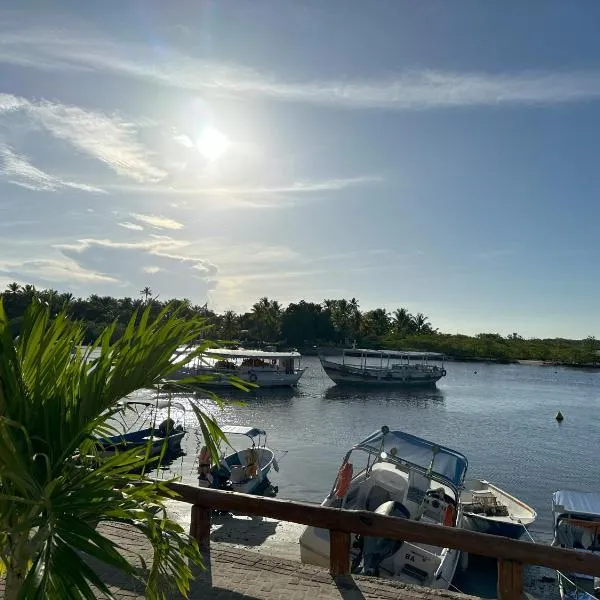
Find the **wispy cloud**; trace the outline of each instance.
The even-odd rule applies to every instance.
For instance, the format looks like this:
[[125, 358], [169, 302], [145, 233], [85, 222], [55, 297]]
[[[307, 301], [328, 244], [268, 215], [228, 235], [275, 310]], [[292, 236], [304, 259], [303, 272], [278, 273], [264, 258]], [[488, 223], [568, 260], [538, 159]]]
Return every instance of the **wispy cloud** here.
[[69, 259], [58, 260], [52, 259], [40, 259], [36, 260], [28, 260], [20, 262], [0, 262], [0, 273], [17, 276], [21, 278], [29, 278], [30, 281], [55, 282], [67, 283], [75, 281], [89, 283], [93, 282], [114, 283], [118, 283], [118, 279], [105, 273], [100, 273], [83, 267], [73, 260]]
[[146, 194], [162, 194], [189, 196], [211, 195], [228, 196], [247, 196], [313, 193], [327, 191], [340, 191], [351, 187], [378, 183], [382, 181], [382, 177], [372, 176], [357, 176], [359, 177], [340, 178], [312, 181], [298, 181], [287, 184], [275, 185], [219, 186], [170, 187], [163, 185], [136, 185], [118, 184], [109, 186], [111, 190], [129, 192], [138, 192]]
[[20, 111], [25, 113], [33, 123], [41, 127], [55, 137], [71, 144], [80, 151], [101, 161], [117, 173], [139, 182], [157, 182], [167, 174], [159, 167], [154, 164], [153, 157], [146, 147], [138, 140], [138, 133], [135, 125], [116, 114], [109, 115], [101, 112], [43, 100], [39, 101], [31, 101], [21, 97], [8, 94], [0, 94], [0, 116]]
[[148, 215], [136, 213], [131, 213], [130, 216], [135, 219], [155, 229], [161, 229], [178, 230], [184, 228], [183, 224], [173, 219], [157, 215]]
[[133, 223], [126, 221], [128, 222], [119, 222], [118, 225], [123, 228], [130, 230], [136, 231], [140, 231], [144, 230], [144, 227], [138, 224]]
[[241, 66], [217, 64], [198, 59], [169, 48], [163, 48], [159, 60], [150, 47], [138, 44], [125, 44], [101, 38], [58, 35], [51, 31], [5, 32], [0, 41], [0, 61], [46, 69], [94, 69], [142, 79], [174, 87], [223, 95], [261, 98], [357, 109], [378, 108], [401, 110], [453, 107], [556, 104], [599, 99], [600, 95], [600, 71], [537, 71], [498, 73], [470, 72], [445, 72], [433, 70], [409, 70], [385, 77], [365, 79], [291, 81]]
[[193, 267], [210, 272], [216, 271], [216, 267], [202, 257], [189, 252], [186, 254], [182, 252], [191, 246], [190, 242], [160, 235], [151, 235], [148, 239], [134, 242], [115, 241], [108, 239], [82, 238], [73, 243], [54, 244], [55, 248], [72, 256], [96, 249], [104, 249], [142, 252], [154, 257], [158, 257], [189, 264]]
[[36, 191], [58, 191], [66, 188], [95, 193], [106, 193], [105, 191], [97, 187], [81, 183], [65, 180], [45, 172], [36, 167], [29, 161], [28, 157], [17, 154], [8, 146], [4, 146], [0, 145], [0, 172], [13, 184]]
[[155, 266], [147, 266], [143, 268], [143, 270], [144, 272], [150, 274], [155, 274], [163, 270], [159, 267]]

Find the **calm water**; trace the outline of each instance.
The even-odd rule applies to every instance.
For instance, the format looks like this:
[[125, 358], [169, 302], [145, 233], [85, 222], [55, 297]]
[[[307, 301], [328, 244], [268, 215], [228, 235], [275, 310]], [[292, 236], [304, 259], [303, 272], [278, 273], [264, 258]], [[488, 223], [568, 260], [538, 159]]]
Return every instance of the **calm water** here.
[[[274, 450], [280, 465], [280, 472], [271, 478], [279, 487], [279, 497], [320, 502], [329, 490], [343, 456], [348, 448], [385, 424], [451, 447], [465, 454], [469, 461], [468, 476], [488, 479], [533, 506], [539, 515], [534, 528], [538, 538], [547, 540], [551, 527], [551, 493], [560, 488], [591, 489], [600, 490], [600, 462], [596, 455], [600, 438], [600, 372], [533, 366], [448, 363], [446, 376], [431, 390], [373, 390], [338, 388], [323, 372], [318, 359], [310, 357], [302, 360], [307, 369], [296, 390], [264, 391], [257, 396], [222, 394], [227, 403], [222, 411], [200, 396], [195, 399], [217, 415], [222, 424], [253, 425], [263, 427], [268, 432], [268, 445]], [[194, 462], [202, 439], [191, 432], [184, 441], [186, 456], [176, 461], [169, 469], [188, 482], [196, 483]], [[557, 409], [563, 412], [566, 420], [559, 425], [554, 418]], [[192, 411], [184, 412], [188, 426], [193, 428]], [[186, 405], [190, 397], [178, 396], [177, 400]]]

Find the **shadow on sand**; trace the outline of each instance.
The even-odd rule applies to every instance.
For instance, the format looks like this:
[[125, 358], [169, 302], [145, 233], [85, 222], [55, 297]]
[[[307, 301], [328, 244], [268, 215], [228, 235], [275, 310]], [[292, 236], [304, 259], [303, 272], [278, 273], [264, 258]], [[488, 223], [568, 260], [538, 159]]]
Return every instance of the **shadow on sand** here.
[[213, 516], [212, 523], [218, 527], [211, 534], [211, 539], [216, 542], [222, 542], [247, 546], [259, 546], [265, 542], [265, 540], [275, 534], [278, 522], [273, 520], [268, 520], [262, 517], [236, 517], [230, 514]]

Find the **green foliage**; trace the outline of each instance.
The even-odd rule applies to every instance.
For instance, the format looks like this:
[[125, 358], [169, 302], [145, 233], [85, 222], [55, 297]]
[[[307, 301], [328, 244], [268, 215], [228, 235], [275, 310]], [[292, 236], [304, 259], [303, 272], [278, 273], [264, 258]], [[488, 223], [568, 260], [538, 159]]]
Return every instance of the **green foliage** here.
[[302, 301], [296, 304], [290, 304], [285, 311], [282, 318], [282, 335], [288, 344], [295, 346], [310, 346], [318, 344], [324, 344], [336, 339], [336, 333], [329, 312], [319, 304]]
[[[94, 437], [113, 433], [108, 421], [121, 409], [120, 399], [141, 388], [157, 388], [168, 375], [194, 357], [195, 353], [180, 360], [173, 359], [176, 349], [196, 341], [206, 328], [202, 318], [183, 318], [180, 311], [165, 308], [152, 319], [150, 305], [141, 313], [134, 313], [115, 339], [115, 323], [101, 332], [92, 346], [84, 350], [85, 326], [69, 319], [65, 310], [52, 317], [50, 306], [34, 299], [23, 315], [18, 338], [14, 339], [7, 313], [0, 299], [0, 563], [6, 570], [6, 600], [93, 598], [92, 585], [108, 594], [106, 587], [86, 562], [86, 554], [145, 581], [147, 598], [166, 598], [162, 584], [166, 581], [174, 583], [182, 594], [188, 592], [192, 566], [202, 564], [197, 544], [164, 512], [163, 495], [170, 495], [165, 483], [152, 482], [143, 472], [149, 460], [133, 451], [106, 458], [98, 456]], [[104, 520], [131, 523], [147, 537], [154, 549], [153, 563], [142, 573], [135, 571], [133, 565], [118, 552], [118, 547], [94, 528]], [[194, 411], [213, 447], [224, 437], [214, 421], [195, 405]], [[142, 469], [142, 475], [131, 475], [132, 469]]]
[[276, 343], [307, 349], [317, 346], [336, 346], [353, 344], [394, 349], [422, 349], [442, 352], [454, 358], [479, 358], [506, 361], [521, 359], [540, 360], [570, 364], [591, 364], [599, 361], [596, 352], [600, 347], [593, 337], [586, 340], [536, 339], [525, 340], [516, 332], [504, 338], [498, 334], [484, 333], [474, 336], [440, 334], [424, 313], [411, 314], [405, 307], [399, 307], [391, 313], [381, 307], [361, 313], [358, 299], [326, 299], [321, 304], [303, 301], [290, 304], [284, 309], [278, 301], [264, 297], [257, 301], [249, 312], [243, 314], [227, 311], [220, 315], [211, 312], [204, 306], [193, 305], [188, 299], [161, 302], [151, 296], [152, 290], [146, 287], [139, 291], [142, 298], [116, 298], [93, 295], [86, 299], [74, 299], [71, 294], [50, 290], [36, 291], [32, 285], [20, 286], [17, 282], [9, 284], [2, 295], [13, 333], [18, 334], [25, 308], [34, 296], [47, 303], [52, 314], [65, 307], [69, 315], [85, 323], [84, 342], [90, 343], [96, 340], [105, 327], [114, 322], [113, 339], [121, 335], [134, 310], [144, 307], [150, 309], [150, 315], [153, 319], [168, 305], [184, 319], [204, 318], [210, 327], [211, 337], [247, 346]]

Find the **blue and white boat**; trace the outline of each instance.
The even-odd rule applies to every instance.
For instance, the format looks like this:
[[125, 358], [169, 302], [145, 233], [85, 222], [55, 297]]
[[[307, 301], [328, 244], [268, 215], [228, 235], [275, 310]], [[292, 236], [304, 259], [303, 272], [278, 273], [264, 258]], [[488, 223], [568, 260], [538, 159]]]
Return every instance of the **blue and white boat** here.
[[[391, 431], [384, 426], [351, 449], [345, 456], [331, 491], [321, 505], [354, 510], [367, 510], [380, 514], [453, 527], [462, 527], [462, 512], [459, 501], [459, 491], [463, 484], [468, 462], [464, 455], [456, 451], [401, 431]], [[398, 540], [364, 536], [355, 536], [349, 558], [353, 573], [384, 577], [407, 583], [442, 589], [448, 588], [456, 570], [460, 556], [460, 550]], [[325, 567], [329, 565], [330, 540], [328, 530], [307, 526], [300, 537], [301, 562]], [[354, 474], [354, 465], [366, 465]]]
[[[559, 490], [553, 494], [552, 503], [552, 509], [554, 520], [554, 539], [552, 545], [559, 547], [573, 549], [583, 552], [600, 553], [600, 492], [584, 492], [569, 490]], [[558, 582], [560, 595], [563, 600], [595, 600], [600, 597], [600, 577], [579, 573], [572, 572], [568, 573], [558, 572]]]
[[460, 496], [460, 501], [463, 512], [463, 528], [474, 531], [517, 539], [523, 535], [525, 528], [533, 524], [537, 516], [536, 511], [525, 503], [496, 486], [485, 480], [471, 480], [466, 482]]
[[164, 449], [166, 455], [173, 456], [182, 453], [181, 442], [186, 433], [185, 429], [181, 424], [177, 425], [170, 415], [170, 410], [176, 408], [185, 412], [185, 408], [182, 404], [168, 400], [144, 401], [134, 401], [126, 400], [121, 402], [123, 415], [128, 411], [137, 411], [137, 407], [142, 407], [141, 415], [146, 415], [146, 422], [148, 417], [146, 410], [150, 409], [150, 417], [153, 423], [157, 416], [157, 411], [168, 410], [167, 417], [159, 424], [144, 428], [121, 433], [115, 435], [98, 438], [97, 443], [101, 456], [109, 456], [118, 451], [124, 451], [138, 448], [145, 453], [149, 449], [149, 456], [158, 456]]
[[[266, 446], [267, 436], [265, 430], [257, 427], [239, 426], [222, 426], [222, 430], [226, 436], [245, 436], [250, 439], [250, 444], [238, 451], [232, 446], [234, 451], [222, 458], [218, 469], [219, 479], [227, 478], [227, 488], [237, 492], [261, 495], [270, 488], [270, 481], [267, 477], [272, 467], [275, 471], [279, 470], [273, 451]], [[200, 485], [205, 486], [214, 483], [200, 476]]]
[[186, 432], [180, 424], [171, 428], [152, 427], [108, 437], [98, 438], [98, 445], [101, 450], [101, 455], [106, 456], [114, 453], [118, 451], [125, 451], [139, 448], [141, 452], [146, 452], [149, 445], [149, 456], [156, 456], [160, 454], [165, 446], [165, 454], [174, 455], [181, 453], [181, 442]]

